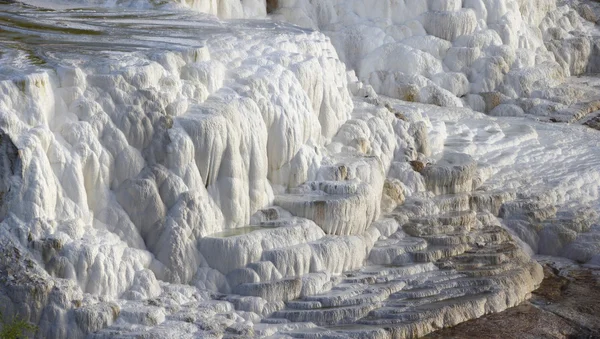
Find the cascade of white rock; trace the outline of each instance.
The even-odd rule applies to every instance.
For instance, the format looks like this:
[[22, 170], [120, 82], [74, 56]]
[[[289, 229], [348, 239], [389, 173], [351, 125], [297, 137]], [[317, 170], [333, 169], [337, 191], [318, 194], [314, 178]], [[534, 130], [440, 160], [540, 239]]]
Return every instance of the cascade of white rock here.
[[479, 111], [488, 111], [492, 109], [487, 104], [489, 92], [513, 98], [529, 96], [536, 90], [555, 86], [571, 75], [579, 75], [586, 71], [592, 50], [590, 41], [583, 33], [582, 23], [575, 9], [564, 6], [557, 7], [556, 1], [482, 0], [465, 1], [361, 0], [332, 0], [326, 1], [280, 0], [273, 17], [306, 27], [319, 30], [331, 38], [341, 60], [357, 72], [359, 79], [373, 86], [377, 93], [400, 99], [453, 107], [466, 106]]
[[[550, 1], [537, 3], [499, 0], [490, 2], [304, 1], [215, 0], [177, 2], [113, 1], [0, 4], [0, 21], [8, 39], [0, 42], [0, 311], [7, 316], [19, 315], [38, 325], [37, 337], [180, 337], [290, 336], [295, 337], [413, 337], [521, 303], [542, 280], [541, 268], [526, 252], [560, 255], [588, 263], [600, 262], [596, 225], [600, 177], [598, 147], [600, 136], [580, 126], [548, 125], [525, 119], [489, 117], [466, 108], [446, 108], [397, 100], [501, 110], [500, 96], [519, 97], [585, 68], [585, 42], [578, 57], [558, 61], [562, 46], [550, 51], [542, 39], [550, 32], [574, 46], [578, 40], [569, 32], [580, 25], [575, 13]], [[264, 17], [269, 5], [274, 17], [321, 30], [325, 34], [270, 20], [226, 21], [219, 19]], [[53, 7], [54, 11], [40, 10], [29, 5]], [[520, 247], [509, 232], [525, 241]]]

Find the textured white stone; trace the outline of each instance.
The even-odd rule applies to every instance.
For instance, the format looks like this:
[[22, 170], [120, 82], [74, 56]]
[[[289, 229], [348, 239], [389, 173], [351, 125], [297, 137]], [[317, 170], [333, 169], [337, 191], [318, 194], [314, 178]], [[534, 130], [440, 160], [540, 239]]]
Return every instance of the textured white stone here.
[[[510, 0], [456, 1], [279, 0], [272, 16], [266, 20], [228, 21], [224, 19], [265, 18], [266, 2], [257, 0], [221, 0], [153, 3], [149, 1], [26, 1], [55, 11], [2, 4], [0, 17], [24, 22], [9, 34], [27, 49], [0, 41], [0, 311], [9, 316], [19, 314], [39, 326], [38, 337], [207, 337], [287, 335], [289, 331], [310, 331], [317, 336], [335, 335], [315, 326], [354, 323], [377, 326], [373, 331], [358, 326], [340, 334], [361, 337], [418, 336], [521, 303], [542, 280], [541, 268], [526, 253], [560, 255], [593, 265], [598, 263], [599, 136], [581, 126], [542, 123], [522, 116], [545, 116], [552, 110], [575, 121], [597, 110], [593, 102], [575, 112], [569, 106], [596, 92], [562, 84], [567, 77], [585, 72], [596, 48], [574, 10], [549, 0], [522, 2]], [[321, 31], [310, 31], [273, 20], [284, 20]]]

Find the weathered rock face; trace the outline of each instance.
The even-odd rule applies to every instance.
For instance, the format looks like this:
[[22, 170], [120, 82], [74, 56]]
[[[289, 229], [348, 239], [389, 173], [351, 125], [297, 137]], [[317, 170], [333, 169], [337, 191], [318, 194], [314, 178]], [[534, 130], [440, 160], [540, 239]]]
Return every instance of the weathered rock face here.
[[[0, 220], [5, 218], [8, 211], [9, 204], [3, 202], [7, 200], [11, 200], [10, 193], [11, 195], [11, 186], [20, 184], [19, 183], [22, 179], [22, 171], [23, 171], [18, 149], [17, 148], [11, 139], [9, 135], [2, 130], [0, 130]], [[13, 193], [16, 189], [12, 191]]]
[[[118, 315], [118, 307], [116, 303], [111, 311], [99, 311], [83, 320], [78, 316], [84, 309], [73, 310], [83, 304], [92, 302], [89, 297], [85, 297], [74, 281], [53, 279], [39, 264], [37, 258], [33, 257], [27, 248], [14, 241], [14, 236], [10, 234], [6, 228], [0, 228], [0, 303], [4, 319], [12, 319], [17, 316], [39, 326], [34, 335], [41, 338], [48, 337], [58, 338], [63, 337], [82, 337], [86, 334], [111, 324]], [[57, 321], [61, 321], [61, 326], [55, 326]], [[97, 304], [98, 300], [94, 298], [93, 302]]]

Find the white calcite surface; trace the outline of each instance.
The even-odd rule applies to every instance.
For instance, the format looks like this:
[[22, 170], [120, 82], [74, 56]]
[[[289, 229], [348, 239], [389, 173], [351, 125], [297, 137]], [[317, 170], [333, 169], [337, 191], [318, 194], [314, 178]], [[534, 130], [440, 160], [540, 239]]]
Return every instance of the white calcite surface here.
[[0, 311], [5, 316], [18, 315], [37, 325], [38, 338], [213, 337], [349, 337], [382, 338], [413, 337], [520, 304], [540, 283], [544, 274], [530, 254], [561, 256], [595, 266], [600, 256], [598, 212], [600, 205], [600, 133], [594, 129], [597, 106], [594, 76], [564, 80], [594, 68], [594, 32], [580, 18], [581, 7], [557, 7], [554, 1], [379, 1], [230, 0], [173, 2], [137, 1], [29, 1], [0, 5], [0, 22], [5, 33], [0, 41]]
[[[454, 1], [450, 0], [415, 1], [411, 0], [349, 0], [310, 1], [306, 0], [280, 0], [272, 17], [321, 31], [330, 37], [342, 61], [357, 72], [359, 79], [372, 86], [377, 93], [405, 100], [451, 107], [467, 107], [486, 112], [493, 108], [482, 106], [480, 102], [490, 91], [511, 98], [532, 96], [535, 91], [559, 85], [566, 77], [580, 75], [593, 66], [595, 57], [594, 40], [590, 36], [591, 27], [587, 22], [594, 13], [592, 8], [581, 9], [579, 5], [559, 6], [555, 1], [485, 0]], [[578, 12], [583, 14], [586, 19], [580, 17]]]

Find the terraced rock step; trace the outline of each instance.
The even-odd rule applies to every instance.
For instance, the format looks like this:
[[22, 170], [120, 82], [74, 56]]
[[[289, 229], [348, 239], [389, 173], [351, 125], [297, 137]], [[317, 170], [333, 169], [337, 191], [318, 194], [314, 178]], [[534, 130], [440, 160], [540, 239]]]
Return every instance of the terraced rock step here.
[[212, 268], [219, 270], [222, 274], [227, 274], [236, 269], [244, 267], [250, 263], [260, 261], [263, 252], [283, 246], [293, 246], [306, 243], [318, 239], [325, 234], [313, 223], [306, 220], [292, 219], [293, 220], [261, 222], [253, 226], [248, 226], [241, 229], [234, 229], [205, 237], [200, 240], [200, 248], [204, 258]]
[[370, 251], [369, 261], [373, 263], [373, 264], [384, 265], [400, 262], [408, 259], [411, 253], [427, 248], [427, 243], [423, 238], [405, 237], [401, 239], [396, 239], [392, 238], [376, 242], [374, 248]]
[[298, 278], [293, 279], [284, 279], [276, 281], [271, 281], [259, 283], [251, 283], [241, 284], [234, 288], [234, 293], [243, 295], [256, 296], [268, 301], [276, 301], [280, 300], [285, 301], [291, 300], [299, 297], [302, 287], [302, 281]]
[[[373, 265], [342, 274], [342, 279], [334, 285], [330, 291], [286, 302], [285, 308], [272, 314], [274, 320], [296, 322], [311, 322], [320, 326], [309, 331], [283, 331], [283, 334], [299, 338], [339, 337], [400, 338], [424, 335], [436, 328], [451, 326], [466, 320], [475, 318], [490, 312], [497, 312], [522, 302], [531, 290], [540, 283], [542, 276], [540, 266], [531, 260], [513, 241], [505, 229], [495, 224], [483, 224], [480, 220], [492, 220], [470, 210], [423, 218], [416, 217], [411, 219], [402, 227], [376, 241], [367, 259]], [[465, 206], [476, 207], [479, 203], [471, 204], [471, 194], [456, 195], [455, 201], [465, 200]], [[436, 200], [453, 201], [453, 197], [449, 195]], [[488, 199], [489, 195], [482, 200], [494, 202], [494, 198]], [[395, 213], [402, 213], [402, 206]]]
[[600, 336], [600, 320], [597, 315], [600, 308], [600, 288], [598, 270], [594, 268], [584, 268], [570, 261], [549, 257], [538, 257], [544, 268], [544, 280], [539, 288], [532, 293], [532, 298], [518, 306], [499, 313], [486, 315], [479, 319], [458, 325], [454, 327], [437, 331], [426, 337], [430, 339], [455, 338], [465, 339], [470, 338], [484, 337], [493, 332], [498, 337], [515, 339], [524, 337], [537, 338], [573, 337], [580, 338], [595, 338]]
[[335, 235], [361, 235], [379, 215], [381, 194], [384, 179], [382, 165], [373, 157], [350, 155], [335, 155], [328, 160], [333, 164], [324, 166], [320, 170], [319, 177], [323, 180], [308, 182], [284, 194], [275, 197], [274, 204], [289, 211], [294, 215], [312, 220], [323, 229], [326, 234]]
[[[387, 215], [380, 217], [379, 198], [372, 204], [364, 203], [382, 195], [374, 187], [384, 187], [381, 174], [370, 169], [372, 159], [368, 157], [331, 158], [331, 165], [322, 166], [318, 181], [311, 181], [277, 196], [274, 201], [277, 206], [257, 211], [248, 226], [206, 236], [200, 239], [202, 255], [210, 267], [205, 273], [219, 275], [223, 278], [219, 290], [230, 295], [215, 295], [214, 313], [231, 320], [219, 329], [225, 337], [246, 336], [287, 336], [303, 338], [339, 337], [398, 338], [421, 336], [438, 328], [450, 326], [516, 305], [524, 300], [541, 281], [541, 269], [515, 243], [505, 229], [501, 227], [495, 215], [510, 216], [526, 208], [541, 221], [546, 207], [524, 202], [511, 192], [481, 189], [473, 191], [480, 183], [475, 163], [467, 155], [448, 153], [424, 175], [429, 188], [442, 195], [425, 192], [411, 196], [404, 204], [400, 203]], [[192, 302], [181, 308], [157, 313], [154, 306], [131, 301], [121, 306], [122, 317], [102, 332], [103, 337], [132, 325], [160, 332], [165, 326], [194, 324], [199, 315], [190, 309], [200, 304]], [[211, 328], [204, 328], [207, 334], [213, 333]], [[576, 218], [570, 218], [576, 228]]]

